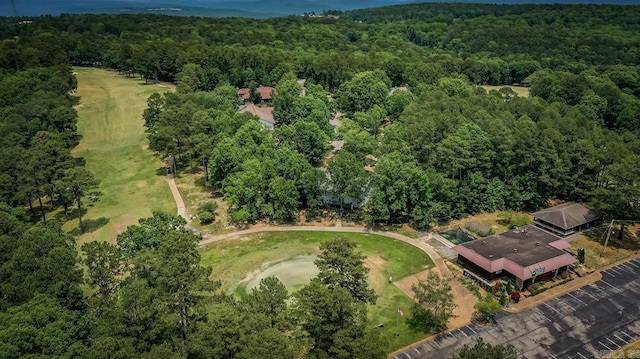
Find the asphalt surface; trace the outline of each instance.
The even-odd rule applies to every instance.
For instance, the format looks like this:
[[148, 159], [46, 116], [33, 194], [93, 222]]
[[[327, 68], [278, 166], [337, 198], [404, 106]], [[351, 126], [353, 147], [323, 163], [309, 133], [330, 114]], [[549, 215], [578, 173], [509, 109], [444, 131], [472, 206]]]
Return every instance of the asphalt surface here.
[[465, 345], [473, 346], [479, 337], [490, 344], [515, 345], [520, 357], [530, 359], [546, 358], [582, 359], [605, 358], [611, 352], [619, 349], [629, 343], [640, 339], [640, 258], [603, 271], [601, 280], [519, 313], [511, 313], [503, 312], [496, 317], [496, 324], [492, 326], [481, 326], [477, 324], [471, 324], [438, 337], [393, 357], [395, 359], [447, 358], [456, 353]]

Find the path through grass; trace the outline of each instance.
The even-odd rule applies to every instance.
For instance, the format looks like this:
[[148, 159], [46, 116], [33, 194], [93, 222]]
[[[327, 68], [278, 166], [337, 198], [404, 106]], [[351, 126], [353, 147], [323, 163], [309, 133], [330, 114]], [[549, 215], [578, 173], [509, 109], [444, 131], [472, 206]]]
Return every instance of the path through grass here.
[[[124, 77], [114, 72], [92, 68], [74, 68], [78, 81], [78, 93], [80, 97], [78, 129], [83, 138], [73, 154], [86, 160], [86, 166], [101, 182], [99, 189], [103, 194], [100, 200], [93, 207], [89, 207], [86, 216], [88, 220], [104, 217], [109, 221], [94, 232], [87, 233], [80, 237], [80, 243], [95, 240], [112, 240], [129, 225], [136, 224], [139, 218], [152, 216], [152, 210], [162, 210], [171, 213], [175, 213], [175, 204], [162, 172], [163, 166], [162, 162], [146, 149], [147, 141], [144, 131], [142, 115], [148, 97], [155, 92], [163, 92], [170, 89], [156, 85], [145, 85], [143, 81]], [[66, 223], [64, 229], [69, 230], [78, 226], [76, 219]]]
[[[373, 234], [322, 232], [265, 232], [238, 239], [209, 244], [202, 253], [202, 265], [213, 267], [212, 278], [221, 281], [223, 290], [242, 296], [246, 291], [246, 278], [253, 279], [266, 271], [277, 270], [290, 260], [293, 264], [302, 257], [319, 254], [319, 244], [338, 235], [346, 236], [357, 242], [361, 251], [367, 256], [366, 264], [370, 269], [369, 282], [379, 296], [376, 305], [370, 307], [369, 314], [370, 326], [385, 324], [380, 330], [389, 343], [388, 352], [396, 350], [423, 338], [424, 334], [411, 331], [406, 324], [413, 300], [388, 280], [391, 275], [395, 281], [432, 267], [433, 263], [426, 253], [404, 242]], [[299, 289], [299, 279], [286, 277], [282, 279], [288, 284], [288, 290]], [[398, 318], [397, 310], [400, 306], [404, 312], [404, 317]]]

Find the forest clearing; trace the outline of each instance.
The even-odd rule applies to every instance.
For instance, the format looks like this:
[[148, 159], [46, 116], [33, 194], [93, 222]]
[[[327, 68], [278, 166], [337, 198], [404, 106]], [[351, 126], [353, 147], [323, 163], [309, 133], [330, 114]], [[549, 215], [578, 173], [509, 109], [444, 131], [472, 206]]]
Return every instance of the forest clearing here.
[[[313, 262], [319, 252], [319, 244], [338, 235], [347, 237], [358, 243], [359, 249], [366, 257], [365, 266], [369, 268], [369, 284], [375, 291], [378, 296], [376, 304], [369, 307], [369, 325], [385, 324], [380, 330], [389, 342], [388, 352], [396, 350], [421, 339], [424, 335], [411, 330], [406, 323], [406, 317], [400, 319], [396, 329], [397, 308], [401, 307], [407, 316], [410, 312], [413, 300], [393, 283], [433, 267], [433, 263], [427, 254], [407, 243], [374, 234], [315, 232], [265, 232], [233, 240], [224, 241], [208, 245], [202, 253], [202, 264], [214, 268], [210, 277], [221, 281], [223, 290], [241, 297], [245, 297], [258, 278], [263, 278], [267, 275], [275, 275], [283, 282], [291, 294], [317, 274]], [[397, 328], [400, 335], [394, 338]]]

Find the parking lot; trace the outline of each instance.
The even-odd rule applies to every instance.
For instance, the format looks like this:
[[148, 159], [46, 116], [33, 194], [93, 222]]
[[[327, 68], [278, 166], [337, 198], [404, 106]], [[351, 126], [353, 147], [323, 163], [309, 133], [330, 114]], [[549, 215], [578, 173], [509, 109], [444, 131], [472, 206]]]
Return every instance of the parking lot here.
[[516, 313], [502, 312], [496, 319], [497, 324], [492, 326], [481, 326], [477, 324], [471, 324], [438, 337], [394, 357], [394, 359], [423, 358], [447, 358], [456, 353], [465, 345], [473, 346], [478, 337], [491, 344], [513, 344], [522, 358], [533, 359], [552, 358], [581, 359], [604, 358], [607, 354], [620, 348], [633, 341], [640, 340], [640, 258], [619, 265], [602, 272], [602, 279], [596, 282], [532, 308]]

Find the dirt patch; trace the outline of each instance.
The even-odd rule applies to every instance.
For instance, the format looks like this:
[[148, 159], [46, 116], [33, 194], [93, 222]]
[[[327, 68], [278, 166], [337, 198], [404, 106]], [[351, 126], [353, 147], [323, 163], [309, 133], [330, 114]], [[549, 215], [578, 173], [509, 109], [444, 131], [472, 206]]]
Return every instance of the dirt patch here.
[[[474, 306], [478, 301], [475, 295], [461, 285], [456, 278], [452, 278], [450, 282], [454, 298], [454, 302], [457, 306], [453, 313], [456, 317], [451, 318], [448, 323], [448, 328], [457, 328], [466, 325], [472, 321], [474, 310]], [[397, 281], [393, 283], [410, 297], [414, 299], [414, 293], [411, 287], [419, 281], [426, 279], [431, 270], [425, 270]]]
[[247, 275], [238, 285], [243, 285], [246, 283], [247, 292], [259, 285], [261, 280], [270, 276], [275, 276], [282, 282], [290, 293], [298, 290], [303, 286], [309, 283], [310, 279], [316, 276], [319, 271], [314, 262], [317, 257], [314, 255], [305, 255], [295, 257], [276, 263], [263, 263], [260, 268], [255, 270]]
[[369, 276], [369, 284], [373, 290], [379, 293], [384, 289], [387, 284], [388, 280], [385, 275], [383, 270], [387, 267], [387, 262], [383, 258], [379, 256], [372, 256], [366, 258], [364, 263], [366, 267], [370, 269]]

